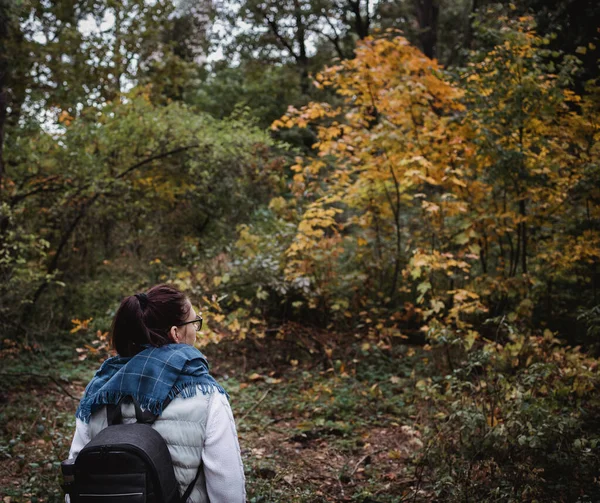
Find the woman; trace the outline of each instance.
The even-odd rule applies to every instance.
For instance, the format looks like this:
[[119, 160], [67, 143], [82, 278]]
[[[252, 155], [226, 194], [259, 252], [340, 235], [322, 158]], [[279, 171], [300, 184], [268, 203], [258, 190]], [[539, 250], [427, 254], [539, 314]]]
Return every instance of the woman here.
[[[245, 501], [245, 480], [235, 425], [227, 394], [209, 374], [206, 359], [193, 345], [203, 322], [185, 295], [174, 287], [167, 285], [158, 285], [143, 293], [128, 297], [123, 300], [114, 318], [112, 328], [112, 344], [119, 355], [105, 361], [88, 385], [76, 413], [76, 429], [69, 456], [72, 460], [90, 440], [107, 425], [107, 405], [117, 404], [122, 397], [133, 396], [143, 408], [159, 416], [152, 426], [167, 441], [181, 495], [198, 475], [188, 503], [236, 503]], [[121, 405], [123, 423], [135, 422], [135, 410], [133, 404]]]

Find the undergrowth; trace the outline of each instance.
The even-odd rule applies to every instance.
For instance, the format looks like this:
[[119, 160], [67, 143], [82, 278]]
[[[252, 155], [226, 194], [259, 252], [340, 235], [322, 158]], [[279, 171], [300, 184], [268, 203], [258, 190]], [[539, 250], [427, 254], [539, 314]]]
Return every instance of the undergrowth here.
[[[216, 378], [230, 393], [244, 461], [248, 502], [288, 502], [311, 503], [331, 501], [380, 502], [557, 502], [590, 503], [600, 500], [600, 484], [598, 362], [575, 349], [565, 347], [550, 334], [524, 336], [514, 332], [503, 343], [477, 342], [468, 352], [461, 346], [446, 347], [447, 341], [423, 348], [339, 338], [321, 353], [316, 345], [301, 353], [276, 337], [253, 341], [226, 341], [203, 348]], [[4, 502], [61, 502], [59, 464], [67, 455], [73, 433], [76, 402], [104, 353], [76, 351], [96, 337], [77, 332], [51, 348], [4, 343], [2, 354], [4, 390], [0, 395], [0, 493]]]
[[[274, 340], [270, 358], [262, 358], [244, 343], [227, 341], [202, 349], [211, 363], [213, 373], [229, 392], [237, 424], [246, 473], [248, 502], [268, 502], [365, 501], [376, 495], [376, 501], [391, 502], [410, 489], [403, 479], [401, 487], [394, 486], [396, 475], [420, 444], [418, 431], [400, 432], [402, 425], [414, 422], [409, 416], [414, 412], [410, 381], [417, 356], [406, 356], [405, 346], [394, 349], [395, 357], [382, 358], [380, 349], [375, 346], [352, 346], [352, 360], [330, 359], [331, 367], [320, 360], [292, 360]], [[1, 466], [0, 495], [13, 503], [62, 501], [60, 486], [60, 461], [67, 457], [74, 429], [77, 400], [97, 366], [101, 353], [86, 353], [86, 360], [75, 348], [92, 342], [75, 333], [50, 349], [39, 345], [19, 346], [6, 342], [1, 355], [8, 385], [2, 397], [0, 420], [1, 455], [5, 461]], [[382, 445], [392, 437], [403, 443], [405, 437], [413, 442], [405, 451], [395, 445]], [[380, 436], [374, 439], [368, 435], [376, 430]], [[242, 353], [247, 364], [245, 370], [241, 364]]]

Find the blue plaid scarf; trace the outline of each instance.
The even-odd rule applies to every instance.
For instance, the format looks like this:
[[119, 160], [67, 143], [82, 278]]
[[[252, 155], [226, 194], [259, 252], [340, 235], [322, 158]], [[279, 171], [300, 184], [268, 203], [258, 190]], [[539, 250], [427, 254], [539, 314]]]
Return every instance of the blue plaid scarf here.
[[123, 357], [117, 356], [107, 359], [101, 366], [87, 386], [75, 416], [88, 424], [92, 413], [102, 406], [108, 404], [117, 404], [122, 397], [133, 396], [143, 409], [149, 410], [156, 415], [161, 415], [164, 401], [180, 396], [186, 398], [195, 396], [199, 387], [204, 394], [212, 393], [215, 389], [228, 396], [226, 392], [209, 373], [207, 360], [199, 350], [186, 344], [171, 344], [159, 347], [150, 347], [132, 357]]

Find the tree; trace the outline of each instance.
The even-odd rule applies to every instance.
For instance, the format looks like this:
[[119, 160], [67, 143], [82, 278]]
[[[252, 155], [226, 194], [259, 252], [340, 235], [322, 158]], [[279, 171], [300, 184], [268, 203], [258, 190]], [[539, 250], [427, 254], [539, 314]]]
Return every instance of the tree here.
[[308, 76], [310, 72], [319, 70], [322, 63], [319, 57], [321, 51], [329, 57], [347, 58], [352, 57], [355, 41], [369, 35], [372, 25], [373, 9], [369, 2], [362, 2], [358, 0], [336, 1], [326, 0], [291, 0], [284, 2], [247, 0], [239, 4], [225, 1], [218, 9], [218, 18], [234, 31], [234, 35], [223, 40], [220, 45], [227, 54], [234, 55], [241, 60], [258, 59], [268, 64], [282, 65], [292, 61], [297, 68], [300, 76], [300, 90], [306, 96], [310, 90]]
[[[317, 85], [332, 87], [343, 100], [338, 106], [315, 102], [299, 109], [292, 108], [272, 126], [276, 129], [316, 125], [315, 155], [297, 158], [291, 192], [298, 198], [310, 194], [297, 228], [297, 236], [287, 252], [287, 273], [290, 278], [307, 278], [316, 293], [333, 305], [341, 298], [359, 308], [365, 297], [379, 297], [393, 309], [399, 294], [427, 307], [425, 315], [440, 320], [437, 328], [452, 326], [473, 342], [472, 330], [464, 318], [489, 309], [493, 315], [510, 315], [531, 324], [534, 306], [553, 290], [551, 285], [558, 281], [562, 288], [575, 288], [569, 278], [588, 289], [598, 261], [599, 228], [589, 226], [589, 215], [598, 212], [595, 194], [581, 192], [592, 184], [599, 134], [590, 103], [568, 89], [576, 61], [568, 56], [557, 70], [548, 61], [547, 41], [532, 30], [530, 17], [514, 21], [502, 18], [503, 40], [471, 63], [461, 80], [454, 82], [437, 65], [402, 38], [365, 40], [357, 49], [356, 58], [326, 69], [317, 76]], [[548, 323], [558, 310], [549, 299], [546, 311], [538, 309], [536, 314]], [[411, 289], [399, 284], [400, 272], [406, 283], [414, 282]], [[349, 276], [348, 271], [359, 269], [363, 275]]]
[[[132, 253], [139, 259], [160, 250], [176, 256], [185, 245], [184, 236], [193, 241], [224, 239], [233, 222], [245, 219], [255, 203], [265, 197], [273, 173], [263, 170], [262, 162], [268, 163], [271, 140], [244, 116], [218, 121], [207, 115], [197, 114], [179, 102], [160, 107], [151, 103], [149, 93], [139, 90], [127, 96], [126, 103], [116, 102], [105, 106], [100, 114], [93, 108], [84, 110], [79, 118], [63, 118], [63, 133], [54, 137], [44, 132], [11, 145], [9, 158], [14, 167], [7, 181], [10, 187], [8, 202], [5, 206], [10, 223], [0, 253], [4, 281], [0, 293], [0, 318], [8, 333], [14, 333], [16, 326], [26, 329], [41, 317], [40, 298], [50, 288], [59, 289], [66, 280], [73, 289], [81, 282], [76, 271], [86, 270], [89, 277], [102, 261], [118, 259], [121, 253]], [[149, 233], [177, 237], [176, 241], [168, 240], [148, 243]], [[103, 226], [107, 218], [112, 225]]]
[[8, 0], [2, 0], [0, 3], [0, 189], [4, 172], [4, 158], [3, 153], [4, 135], [7, 112], [7, 75], [9, 62], [8, 59], [9, 33], [12, 22], [10, 8], [10, 4]]
[[[164, 225], [164, 212], [172, 213], [176, 200], [183, 220], [194, 219], [193, 225], [169, 224], [171, 229], [181, 228], [192, 239], [214, 232], [216, 236], [227, 236], [227, 227], [220, 228], [222, 218], [247, 218], [249, 206], [269, 188], [259, 171], [270, 155], [270, 140], [258, 131], [246, 115], [240, 113], [228, 120], [216, 121], [181, 104], [184, 93], [196, 77], [204, 36], [178, 38], [174, 26], [188, 23], [201, 26], [197, 10], [176, 10], [170, 1], [148, 2], [143, 0], [84, 2], [34, 0], [2, 6], [2, 46], [2, 61], [1, 86], [8, 113], [0, 131], [4, 131], [0, 223], [0, 274], [4, 280], [0, 292], [0, 320], [8, 334], [14, 334], [17, 328], [28, 330], [40, 319], [45, 305], [56, 306], [60, 298], [67, 302], [69, 295], [43, 299], [49, 288], [60, 293], [60, 285], [69, 282], [72, 291], [83, 283], [80, 272], [93, 276], [102, 260], [132, 250], [141, 258], [143, 246], [156, 251], [140, 236]], [[123, 247], [115, 244], [116, 236], [124, 234]], [[125, 217], [128, 223], [117, 227], [113, 223]], [[250, 179], [261, 180], [258, 189], [251, 186]], [[146, 223], [140, 216], [152, 216]], [[149, 195], [149, 186], [157, 189]], [[175, 254], [182, 250], [166, 249]]]
[[[332, 87], [344, 100], [338, 108], [322, 103], [312, 103], [298, 110], [292, 108], [274, 127], [305, 127], [311, 122], [323, 122], [317, 128], [318, 141], [314, 146], [318, 153], [313, 158], [301, 159], [292, 168], [295, 172], [293, 190], [298, 196], [302, 193], [315, 194], [315, 200], [306, 210], [298, 228], [298, 236], [288, 251], [288, 275], [307, 276], [324, 289], [335, 282], [335, 266], [322, 278], [321, 267], [331, 267], [324, 257], [332, 254], [332, 250], [352, 245], [362, 268], [374, 268], [378, 280], [363, 285], [392, 299], [396, 297], [400, 273], [409, 258], [403, 250], [414, 247], [415, 236], [407, 235], [405, 226], [410, 224], [410, 208], [420, 204], [423, 193], [442, 193], [458, 182], [456, 176], [449, 176], [446, 172], [457, 154], [454, 147], [447, 149], [453, 130], [451, 116], [463, 108], [457, 99], [461, 92], [438, 77], [439, 67], [401, 37], [390, 39], [365, 40], [357, 50], [356, 57], [324, 71], [317, 76], [317, 85]], [[460, 203], [450, 200], [444, 203], [451, 215], [459, 211]], [[435, 204], [427, 205], [424, 199], [421, 206], [433, 214], [441, 209]]]

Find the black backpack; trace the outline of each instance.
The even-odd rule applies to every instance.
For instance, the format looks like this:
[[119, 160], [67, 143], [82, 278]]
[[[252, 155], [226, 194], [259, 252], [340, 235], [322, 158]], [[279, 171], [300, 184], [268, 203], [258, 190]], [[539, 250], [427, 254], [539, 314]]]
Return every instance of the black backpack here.
[[150, 426], [158, 417], [147, 411], [143, 411], [136, 400], [131, 397], [127, 397], [134, 403], [137, 423], [122, 424], [121, 399], [117, 405], [107, 405], [108, 426], [97, 434], [81, 451], [75, 459], [70, 459], [62, 462], [63, 486], [65, 493], [69, 494], [71, 503], [116, 503], [120, 502], [137, 503], [185, 503], [191, 493], [200, 473], [201, 464], [193, 481], [180, 498], [170, 454], [166, 443], [160, 434]]

